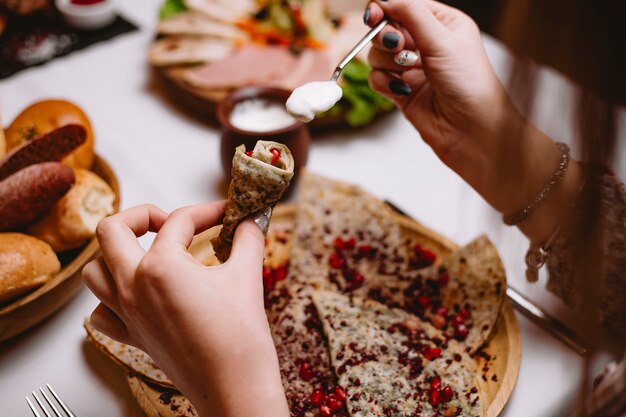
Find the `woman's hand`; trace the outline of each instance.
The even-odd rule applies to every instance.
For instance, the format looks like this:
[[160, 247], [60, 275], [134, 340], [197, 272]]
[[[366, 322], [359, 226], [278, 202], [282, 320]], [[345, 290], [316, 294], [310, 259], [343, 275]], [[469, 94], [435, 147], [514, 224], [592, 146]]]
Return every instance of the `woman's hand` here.
[[[491, 66], [485, 51], [477, 25], [461, 11], [431, 0], [377, 0], [369, 4], [364, 17], [368, 25], [374, 26], [385, 16], [392, 22], [374, 40], [369, 59], [373, 69], [369, 79], [371, 88], [393, 100], [443, 162], [455, 171], [476, 190], [497, 210], [504, 214], [516, 213], [530, 203], [543, 188], [558, 164], [560, 153], [555, 143], [525, 120], [515, 108]], [[541, 242], [555, 229], [567, 208], [574, 200], [580, 181], [579, 167], [574, 162], [562, 184], [551, 199], [537, 210], [542, 215], [532, 216], [519, 226], [531, 239]], [[405, 52], [405, 64], [400, 66], [397, 54]]]
[[[223, 216], [224, 202], [180, 208], [169, 215], [155, 206], [146, 205], [129, 209], [102, 221], [96, 232], [103, 256], [87, 264], [82, 273], [87, 285], [102, 302], [91, 315], [91, 322], [96, 329], [121, 342], [139, 347], [150, 355], [176, 385], [192, 401], [201, 416], [288, 416], [289, 412], [282, 387], [276, 354], [263, 306], [262, 272], [264, 237], [258, 226], [251, 220], [244, 221], [237, 229], [230, 259], [220, 266], [207, 267], [195, 260], [187, 250], [194, 235], [216, 225]], [[158, 233], [151, 247], [146, 253], [140, 246], [136, 238], [149, 231]]]

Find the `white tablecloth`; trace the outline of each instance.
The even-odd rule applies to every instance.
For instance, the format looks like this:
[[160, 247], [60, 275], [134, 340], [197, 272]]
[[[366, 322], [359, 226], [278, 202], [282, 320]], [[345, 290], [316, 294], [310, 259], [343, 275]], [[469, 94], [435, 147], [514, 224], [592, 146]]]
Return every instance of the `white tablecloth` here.
[[[151, 201], [166, 210], [220, 198], [221, 172], [218, 131], [189, 117], [167, 101], [151, 79], [145, 56], [152, 39], [159, 0], [119, 2], [124, 14], [140, 26], [140, 30], [56, 60], [42, 67], [30, 69], [0, 82], [1, 115], [7, 123], [33, 101], [53, 97], [66, 98], [78, 103], [87, 111], [95, 128], [97, 152], [111, 164], [120, 179], [123, 208]], [[510, 283], [533, 299], [559, 314], [562, 304], [544, 291], [542, 283], [530, 286], [523, 279], [523, 256], [527, 242], [517, 230], [502, 227], [498, 217], [471, 188], [440, 162], [401, 115], [396, 113], [369, 128], [315, 137], [311, 148], [308, 168], [316, 172], [362, 185], [376, 195], [390, 200], [423, 223], [462, 244], [482, 233], [487, 233], [500, 250], [506, 266]], [[121, 370], [84, 341], [83, 319], [90, 314], [98, 301], [85, 288], [67, 306], [32, 330], [0, 346], [0, 416], [29, 416], [23, 395], [49, 381], [79, 416], [105, 417], [142, 415], [131, 395]], [[554, 415], [575, 391], [581, 372], [581, 359], [558, 341], [518, 314], [523, 343], [521, 368], [515, 390], [503, 415], [517, 417]], [[551, 71], [543, 71], [540, 85], [542, 102], [536, 120], [540, 127], [557, 139], [566, 141], [571, 132], [566, 128], [571, 110], [572, 85]], [[491, 59], [499, 74], [506, 74], [506, 50], [487, 35], [484, 40]]]

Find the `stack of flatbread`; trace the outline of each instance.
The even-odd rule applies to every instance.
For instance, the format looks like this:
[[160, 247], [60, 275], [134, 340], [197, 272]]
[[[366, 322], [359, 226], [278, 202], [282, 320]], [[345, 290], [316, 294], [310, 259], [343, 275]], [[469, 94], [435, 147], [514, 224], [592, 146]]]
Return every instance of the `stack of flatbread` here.
[[[423, 254], [425, 248], [408, 241], [386, 204], [359, 188], [334, 181], [302, 171], [294, 227], [288, 276], [266, 289], [266, 307], [276, 347], [284, 386], [292, 416], [484, 416], [488, 406], [484, 397], [485, 382], [471, 355], [479, 351], [494, 332], [504, 298], [506, 285], [504, 270], [496, 251], [486, 237], [480, 237], [458, 251], [436, 259], [429, 257], [430, 265], [415, 262], [415, 257]], [[151, 416], [193, 416], [193, 408], [143, 352], [107, 339], [86, 325], [90, 339], [131, 372], [129, 382], [143, 409]]]

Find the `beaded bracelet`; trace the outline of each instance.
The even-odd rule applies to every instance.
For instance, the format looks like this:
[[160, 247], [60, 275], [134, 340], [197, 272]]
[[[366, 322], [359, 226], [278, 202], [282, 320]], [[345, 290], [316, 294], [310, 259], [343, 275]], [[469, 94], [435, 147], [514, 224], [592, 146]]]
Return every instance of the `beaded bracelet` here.
[[561, 151], [560, 160], [556, 170], [551, 175], [547, 184], [540, 192], [525, 208], [518, 212], [511, 215], [503, 215], [502, 219], [505, 224], [511, 226], [517, 225], [527, 219], [533, 210], [550, 196], [556, 184], [558, 184], [562, 179], [568, 166], [570, 160], [569, 147], [563, 143], [557, 143]]

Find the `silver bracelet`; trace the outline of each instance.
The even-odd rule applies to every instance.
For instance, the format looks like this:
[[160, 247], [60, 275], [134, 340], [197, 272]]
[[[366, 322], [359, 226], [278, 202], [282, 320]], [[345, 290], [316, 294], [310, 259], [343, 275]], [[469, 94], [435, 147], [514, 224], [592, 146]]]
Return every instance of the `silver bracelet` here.
[[560, 161], [556, 169], [551, 175], [547, 184], [540, 192], [525, 208], [518, 212], [511, 215], [503, 215], [502, 219], [505, 224], [511, 226], [517, 225], [527, 219], [534, 209], [538, 206], [550, 196], [556, 184], [560, 182], [564, 176], [570, 160], [569, 147], [563, 143], [557, 143], [561, 151]]

